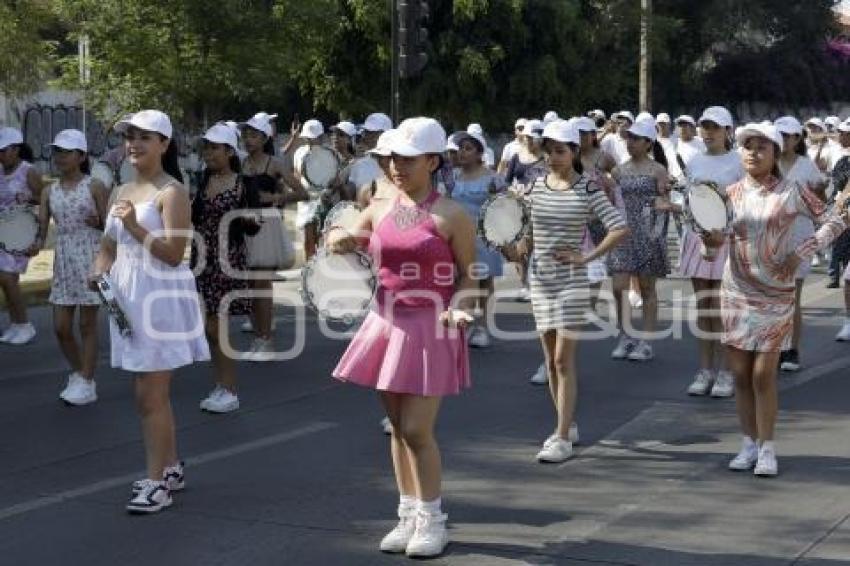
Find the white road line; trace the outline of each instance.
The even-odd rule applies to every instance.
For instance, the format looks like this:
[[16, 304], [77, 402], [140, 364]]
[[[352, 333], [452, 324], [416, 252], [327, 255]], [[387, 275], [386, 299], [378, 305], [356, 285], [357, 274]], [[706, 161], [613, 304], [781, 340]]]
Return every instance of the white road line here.
[[[0, 510], [0, 521], [6, 519], [44, 508], [80, 497], [94, 494], [124, 485], [128, 485], [143, 476], [145, 472], [136, 472], [131, 474], [105, 479], [91, 484], [22, 502]], [[208, 453], [202, 454], [186, 459], [186, 464], [193, 467], [228, 458], [248, 452], [287, 442], [301, 437], [320, 432], [336, 427], [335, 423], [317, 422], [293, 430], [269, 436]]]
[[850, 356], [843, 356], [822, 364], [814, 366], [802, 371], [795, 375], [780, 378], [780, 382], [779, 391], [785, 391], [800, 386], [825, 375], [850, 367]]

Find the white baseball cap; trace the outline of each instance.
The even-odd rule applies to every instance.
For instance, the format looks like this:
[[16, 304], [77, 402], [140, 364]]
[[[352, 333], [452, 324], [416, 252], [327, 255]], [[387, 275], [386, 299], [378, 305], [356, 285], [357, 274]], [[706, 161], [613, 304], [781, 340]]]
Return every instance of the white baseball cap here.
[[468, 130], [465, 132], [459, 132], [459, 135], [454, 139], [455, 143], [459, 146], [462, 141], [467, 138], [471, 138], [475, 140], [480, 144], [482, 148], [482, 152], [486, 151], [488, 146], [486, 141], [482, 134], [476, 132], [472, 132]]
[[704, 122], [712, 122], [723, 128], [729, 127], [733, 127], [733, 120], [730, 112], [725, 107], [719, 106], [713, 106], [705, 109], [699, 120], [700, 125]]
[[846, 133], [850, 133], [850, 118], [848, 118], [848, 119], [840, 123], [837, 127], [838, 131]]
[[363, 126], [365, 130], [374, 132], [381, 131], [387, 131], [393, 129], [392, 119], [384, 113], [373, 113], [368, 115]]
[[832, 115], [834, 116], [828, 116], [824, 121], [825, 125], [835, 128], [841, 123], [840, 117]]
[[400, 124], [396, 134], [392, 136], [389, 148], [392, 154], [396, 154], [406, 157], [414, 157], [429, 154], [441, 154], [446, 150], [447, 142], [445, 130], [436, 120], [426, 117], [407, 118]]
[[639, 121], [649, 119], [655, 120], [654, 116], [650, 113], [645, 111], [642, 111], [636, 116], [635, 121]]
[[655, 119], [650, 117], [635, 121], [627, 131], [636, 136], [646, 138], [654, 142], [657, 136], [656, 125]]
[[457, 131], [449, 135], [447, 139], [446, 151], [459, 151], [459, 141], [466, 132], [462, 131]]
[[135, 127], [141, 130], [158, 133], [165, 137], [170, 139], [173, 134], [172, 124], [168, 116], [161, 111], [148, 109], [126, 116], [115, 125], [115, 130], [121, 133], [125, 132], [129, 127]]
[[544, 125], [548, 125], [548, 124], [560, 119], [556, 111], [552, 110], [546, 112], [542, 121]]
[[271, 120], [278, 115], [270, 115], [264, 112], [259, 112], [250, 119], [242, 124], [253, 129], [261, 132], [268, 137], [272, 136], [273, 131], [271, 123]]
[[579, 133], [584, 132], [597, 132], [596, 124], [588, 117], [579, 117], [575, 119], [573, 124]]
[[689, 124], [693, 126], [696, 126], [696, 122], [692, 116], [688, 115], [681, 115], [676, 118], [675, 123], [677, 125], [683, 122]]
[[670, 124], [672, 123], [670, 115], [667, 113], [661, 112], [663, 113], [659, 113], [655, 119], [657, 124], [660, 123], [665, 123]]
[[574, 123], [571, 123], [566, 120], [558, 119], [546, 125], [541, 136], [545, 139], [549, 139], [554, 141], [578, 145], [580, 142], [580, 137], [579, 132]]
[[787, 134], [798, 135], [802, 134], [803, 130], [802, 124], [794, 116], [783, 116], [774, 121], [774, 125], [779, 132]]
[[826, 130], [826, 126], [824, 122], [820, 118], [815, 117], [808, 119], [805, 123], [806, 126], [814, 126], [819, 128], [822, 130]]
[[544, 127], [544, 123], [540, 120], [535, 119], [527, 120], [523, 128], [522, 134], [537, 138], [541, 137]]
[[605, 112], [600, 109], [596, 109], [589, 111], [587, 115], [592, 118], [597, 119], [603, 119], [603, 120], [607, 118]]
[[355, 137], [357, 132], [357, 128], [354, 124], [348, 121], [341, 121], [332, 127], [331, 130], [338, 130], [350, 137]]
[[368, 154], [385, 157], [391, 156], [392, 150], [391, 152], [392, 141], [397, 132], [395, 129], [390, 129], [382, 132], [377, 139], [376, 146], [372, 149], [365, 151]]
[[10, 127], [0, 128], [0, 150], [2, 150], [9, 146], [21, 144], [23, 143], [23, 138], [22, 133], [18, 129]]
[[238, 138], [241, 138], [241, 132], [237, 123], [237, 122], [231, 120], [227, 120], [229, 121], [222, 122], [229, 127], [234, 130]]
[[472, 134], [476, 134], [483, 137], [484, 133], [482, 126], [478, 123], [470, 123], [467, 127], [466, 132]]
[[743, 147], [750, 138], [757, 137], [763, 137], [771, 141], [776, 144], [781, 148], [783, 145], [783, 140], [780, 132], [775, 126], [769, 123], [760, 122], [762, 123], [748, 123], [736, 132], [736, 140], [739, 146]]
[[634, 123], [635, 119], [634, 115], [628, 110], [623, 110], [616, 113], [611, 117], [614, 119], [623, 118], [629, 120], [629, 122]]
[[310, 119], [304, 122], [300, 135], [301, 138], [316, 139], [320, 137], [324, 134], [324, 128], [320, 121], [314, 119]]
[[76, 150], [87, 153], [87, 139], [82, 131], [75, 129], [66, 129], [58, 132], [51, 146], [60, 148], [66, 150]]
[[515, 123], [515, 129], [520, 129], [524, 126], [527, 121], [525, 118], [518, 118]]
[[217, 123], [207, 130], [201, 138], [212, 143], [227, 145], [236, 150], [238, 149], [238, 138], [236, 133], [233, 128], [232, 128], [225, 123]]

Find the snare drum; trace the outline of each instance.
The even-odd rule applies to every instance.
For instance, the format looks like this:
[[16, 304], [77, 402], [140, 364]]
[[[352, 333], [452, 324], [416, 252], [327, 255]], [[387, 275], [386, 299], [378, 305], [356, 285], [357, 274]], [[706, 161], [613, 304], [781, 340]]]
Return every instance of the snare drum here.
[[301, 291], [304, 302], [323, 319], [349, 325], [363, 318], [368, 312], [377, 288], [377, 278], [371, 257], [363, 252], [355, 252], [343, 254], [335, 254], [323, 249], [308, 261], [301, 273], [302, 287]]
[[17, 205], [0, 211], [0, 249], [12, 255], [25, 255], [35, 242], [39, 231], [39, 220], [31, 206], [23, 205]]
[[530, 223], [530, 214], [527, 204], [518, 196], [509, 192], [504, 192], [489, 197], [482, 206], [479, 217], [478, 234], [489, 247], [496, 249], [502, 248], [516, 243], [527, 233]]

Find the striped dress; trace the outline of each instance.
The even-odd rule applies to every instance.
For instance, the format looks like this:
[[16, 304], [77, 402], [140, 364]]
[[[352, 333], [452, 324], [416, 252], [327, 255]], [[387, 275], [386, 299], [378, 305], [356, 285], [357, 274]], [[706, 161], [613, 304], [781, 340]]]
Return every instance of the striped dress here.
[[536, 179], [530, 194], [533, 247], [532, 266], [529, 276], [533, 312], [538, 332], [562, 329], [574, 329], [586, 323], [586, 315], [590, 308], [590, 284], [586, 266], [577, 266], [564, 263], [555, 258], [555, 252], [566, 249], [581, 250], [587, 223], [597, 217], [609, 231], [626, 227], [623, 217], [606, 196], [604, 191], [586, 175], [581, 175], [570, 190], [553, 190], [547, 185], [545, 176]]

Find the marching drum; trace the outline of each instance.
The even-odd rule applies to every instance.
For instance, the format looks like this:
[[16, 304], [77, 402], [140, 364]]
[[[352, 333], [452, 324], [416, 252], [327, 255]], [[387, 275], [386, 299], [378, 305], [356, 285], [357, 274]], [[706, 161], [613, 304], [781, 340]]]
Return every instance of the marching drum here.
[[482, 206], [478, 226], [478, 234], [490, 248], [498, 249], [515, 244], [527, 233], [530, 223], [530, 215], [528, 207], [521, 198], [512, 193], [504, 192], [489, 197]]
[[[717, 184], [710, 182], [699, 182], [689, 186], [684, 196], [684, 203], [683, 212], [685, 220], [691, 229], [700, 236], [705, 236], [716, 230], [725, 230], [730, 222], [730, 214], [724, 198], [721, 194]], [[703, 246], [702, 255], [707, 259], [713, 259], [717, 250]]]
[[377, 288], [377, 279], [371, 257], [363, 252], [355, 252], [343, 254], [335, 254], [323, 249], [310, 259], [301, 272], [302, 286], [301, 291], [305, 304], [317, 313], [323, 319], [350, 325], [364, 317], [368, 312]]
[[10, 254], [17, 255], [26, 255], [27, 250], [35, 243], [39, 230], [39, 221], [32, 207], [25, 205], [17, 205], [0, 211], [0, 249]]

